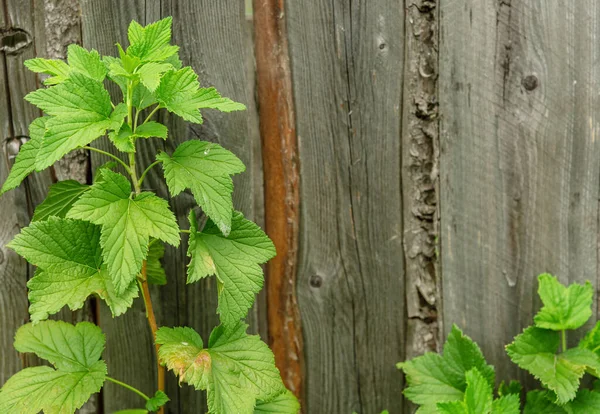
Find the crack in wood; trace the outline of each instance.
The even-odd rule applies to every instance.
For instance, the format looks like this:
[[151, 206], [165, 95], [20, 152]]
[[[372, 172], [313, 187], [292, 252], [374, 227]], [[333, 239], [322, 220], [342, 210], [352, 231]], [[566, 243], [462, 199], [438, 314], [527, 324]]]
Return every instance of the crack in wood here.
[[438, 67], [438, 21], [436, 1], [421, 0], [407, 5], [407, 30], [412, 31], [406, 37], [407, 57], [404, 74], [405, 83], [404, 92], [402, 178], [404, 221], [404, 241], [406, 281], [407, 319], [406, 359], [426, 352], [439, 350], [441, 343], [439, 336], [441, 331], [440, 304], [441, 298], [439, 272], [438, 216], [439, 192], [438, 187], [439, 127], [437, 91]]

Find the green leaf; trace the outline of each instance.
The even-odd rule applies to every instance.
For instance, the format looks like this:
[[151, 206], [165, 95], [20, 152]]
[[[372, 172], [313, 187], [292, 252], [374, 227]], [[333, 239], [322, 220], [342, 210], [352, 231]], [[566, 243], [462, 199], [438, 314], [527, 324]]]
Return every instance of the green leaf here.
[[81, 308], [89, 295], [96, 294], [106, 301], [114, 316], [122, 314], [132, 305], [133, 299], [139, 295], [136, 282], [131, 283], [122, 294], [117, 295], [112, 282], [102, 262], [100, 244], [100, 228], [88, 222], [50, 217], [46, 220], [34, 222], [20, 233], [8, 246], [14, 250], [32, 264], [39, 266], [35, 276], [28, 282], [31, 318], [33, 322], [38, 322], [57, 312], [65, 306], [73, 310]]
[[580, 348], [587, 349], [593, 351], [596, 355], [600, 357], [600, 321], [596, 323], [593, 329], [588, 332], [584, 338], [580, 341], [579, 346]]
[[168, 72], [162, 76], [160, 84], [156, 90], [156, 97], [159, 103], [169, 111], [178, 115], [189, 122], [202, 123], [203, 121], [198, 108], [193, 102], [194, 96], [199, 88], [197, 76], [191, 67], [185, 67], [179, 70]]
[[192, 100], [193, 104], [197, 106], [197, 108], [207, 108], [216, 109], [222, 112], [242, 111], [246, 109], [245, 105], [234, 101], [228, 98], [221, 97], [218, 91], [213, 87], [208, 88], [200, 88], [194, 95]]
[[160, 328], [156, 335], [156, 342], [161, 345], [159, 352], [159, 359], [169, 370], [173, 370], [180, 380], [200, 389], [208, 389], [208, 403], [210, 413], [228, 413], [253, 414], [256, 400], [270, 400], [285, 391], [279, 372], [274, 363], [274, 356], [266, 344], [257, 336], [246, 334], [247, 324], [239, 323], [227, 331], [222, 325], [214, 329], [210, 336], [208, 347], [203, 349], [203, 342], [200, 336], [190, 328]]
[[493, 401], [492, 406], [492, 414], [520, 414], [520, 397], [516, 394], [510, 394], [499, 398]]
[[538, 278], [539, 284], [538, 293], [544, 305], [534, 318], [535, 324], [539, 328], [549, 329], [557, 331], [569, 329], [576, 329], [585, 324], [592, 314], [591, 308], [594, 290], [589, 280], [585, 285], [575, 284], [571, 284], [568, 288], [559, 283], [555, 277], [549, 274], [541, 274]]
[[598, 357], [591, 351], [579, 348], [570, 349], [560, 354], [556, 354], [559, 347], [559, 332], [533, 327], [529, 327], [521, 334], [515, 338], [514, 342], [506, 347], [509, 357], [520, 367], [527, 370], [545, 385], [549, 389], [556, 393], [558, 404], [564, 404], [574, 398], [579, 387], [579, 382], [586, 370], [597, 373], [600, 367]]
[[422, 406], [420, 412], [429, 413], [435, 413], [436, 405], [440, 402], [462, 401], [467, 385], [465, 376], [468, 371], [475, 367], [481, 373], [488, 383], [492, 387], [495, 381], [495, 376], [493, 367], [487, 364], [478, 346], [454, 324], [444, 346], [443, 355], [435, 353], [428, 353], [405, 362], [398, 364], [398, 368], [402, 369], [406, 375], [408, 386], [404, 391], [404, 395], [411, 401]]
[[37, 106], [52, 117], [45, 123], [46, 131], [36, 158], [36, 169], [39, 171], [51, 165], [67, 153], [76, 148], [84, 146], [105, 133], [107, 129], [119, 129], [126, 115], [127, 109], [122, 105], [118, 105], [113, 112], [108, 93], [101, 83], [78, 73], [72, 73], [65, 82], [47, 89], [40, 89], [27, 95], [25, 99]]
[[158, 86], [160, 82], [161, 76], [166, 72], [170, 70], [174, 69], [172, 65], [168, 63], [148, 62], [139, 67], [137, 73], [139, 74], [141, 83], [146, 87], [149, 91], [154, 92]]
[[440, 402], [437, 406], [439, 412], [452, 414], [453, 413], [478, 414], [489, 414], [492, 410], [492, 389], [487, 379], [475, 368], [466, 372], [465, 377], [467, 385], [464, 395], [463, 401]]
[[49, 315], [57, 313], [64, 306], [68, 306], [72, 311], [82, 308], [85, 301], [90, 294], [95, 294], [104, 299], [115, 317], [123, 314], [132, 306], [133, 300], [138, 297], [138, 289], [136, 283], [132, 282], [123, 293], [117, 294], [112, 281], [104, 266], [91, 277], [79, 272], [68, 270], [61, 273], [54, 271], [46, 271], [38, 270], [33, 278], [28, 282], [31, 320], [35, 322], [46, 319]]
[[20, 352], [32, 352], [53, 364], [55, 368], [44, 366], [24, 369], [13, 376], [5, 383], [0, 393], [0, 411], [4, 414], [38, 414], [41, 410], [46, 414], [60, 414], [73, 413], [87, 401], [92, 394], [99, 392], [104, 382], [106, 374], [106, 364], [99, 359], [104, 349], [105, 339], [101, 331], [98, 327], [86, 322], [82, 322], [74, 326], [61, 321], [46, 321], [36, 325], [28, 324], [21, 327], [17, 332], [15, 339], [15, 348]]
[[493, 397], [492, 393], [492, 389], [489, 383], [477, 369], [473, 368], [466, 373], [465, 378], [467, 383], [467, 387], [465, 392], [464, 401], [465, 406], [469, 414], [478, 414], [490, 412], [492, 407], [492, 401]]
[[151, 239], [149, 245], [146, 270], [147, 274], [147, 279], [150, 284], [163, 285], [167, 283], [165, 272], [161, 264], [161, 259], [163, 258], [165, 250], [164, 246], [158, 239]]
[[209, 218], [218, 225], [222, 233], [227, 236], [231, 229], [231, 221], [233, 206], [231, 195], [233, 191], [233, 183], [230, 176], [244, 171], [246, 166], [234, 155], [217, 144], [194, 140], [190, 140], [179, 145], [170, 158], [164, 151], [157, 156], [157, 160], [161, 161], [164, 171], [164, 175], [171, 195], [176, 196], [189, 187], [195, 199], [198, 204]]
[[133, 20], [132, 20], [128, 28], [128, 39], [130, 44], [138, 43], [139, 42], [143, 39], [144, 33], [144, 28], [137, 22]]
[[51, 186], [47, 197], [42, 203], [38, 205], [32, 218], [32, 222], [45, 220], [52, 216], [63, 218], [66, 217], [66, 213], [85, 191], [89, 190], [89, 186], [80, 183], [74, 180], [66, 180], [55, 183]]
[[125, 410], [121, 410], [114, 413], [115, 414], [147, 414], [148, 412], [147, 410], [143, 409], [129, 409]]
[[169, 397], [162, 391], [158, 390], [155, 394], [151, 399], [146, 402], [146, 409], [149, 411], [158, 411], [159, 408], [163, 406], [169, 401], [170, 401]]
[[106, 66], [102, 61], [98, 52], [94, 50], [89, 51], [75, 44], [70, 44], [67, 52], [68, 60], [68, 64], [61, 60], [37, 58], [31, 59], [24, 62], [25, 66], [30, 70], [37, 73], [42, 73], [52, 76], [44, 80], [44, 85], [56, 85], [62, 83], [68, 79], [74, 72], [85, 76], [97, 81], [101, 82], [105, 79], [107, 72]]
[[46, 74], [51, 76], [46, 79], [42, 82], [46, 85], [55, 85], [63, 82], [68, 78], [71, 68], [62, 60], [38, 58], [25, 60], [24, 65], [33, 72]]
[[227, 326], [236, 325], [240, 319], [245, 317], [263, 283], [263, 274], [260, 265], [275, 256], [276, 252], [273, 243], [263, 231], [254, 223], [244, 218], [243, 214], [239, 212], [234, 212], [231, 232], [226, 238], [213, 222], [209, 220], [202, 231], [198, 232], [193, 210], [190, 214], [190, 235], [188, 253], [191, 259], [188, 269], [188, 283], [195, 282], [205, 277], [215, 274], [220, 283], [218, 312], [221, 316], [222, 323]]
[[109, 139], [115, 146], [118, 150], [123, 152], [130, 153], [135, 153], [134, 137], [130, 126], [126, 123], [124, 123], [119, 131], [111, 131], [108, 135]]
[[526, 402], [524, 409], [523, 414], [567, 414], [567, 412], [561, 407], [553, 403], [549, 391], [534, 390], [536, 391], [530, 391], [527, 393]]
[[0, 195], [19, 186], [22, 181], [32, 172], [35, 170], [36, 160], [37, 155], [42, 144], [43, 137], [45, 130], [45, 124], [49, 117], [39, 117], [32, 122], [29, 127], [30, 140], [21, 146], [19, 152], [7, 178], [0, 191]]
[[205, 108], [211, 108], [226, 112], [241, 110], [245, 109], [244, 105], [223, 97], [213, 88], [200, 88], [197, 76], [191, 67], [185, 67], [175, 71], [166, 72], [161, 79], [160, 84], [156, 90], [156, 97], [161, 106], [190, 122], [201, 124], [203, 120], [201, 115], [198, 109]]
[[522, 388], [521, 384], [517, 381], [512, 379], [508, 385], [503, 381], [500, 384], [498, 388], [498, 395], [502, 397], [503, 396], [505, 396], [513, 394], [520, 396], [521, 392], [522, 392]]
[[132, 23], [128, 31], [130, 45], [127, 51], [128, 55], [139, 58], [142, 62], [159, 61], [163, 61], [176, 54], [179, 50], [178, 46], [169, 45], [171, 38], [172, 17], [168, 17], [142, 28], [138, 23]]
[[166, 126], [157, 122], [150, 121], [146, 123], [137, 127], [135, 132], [135, 136], [145, 138], [156, 137], [166, 139], [168, 134], [168, 131]]
[[300, 410], [300, 405], [296, 397], [289, 391], [287, 390], [267, 402], [261, 401], [257, 401], [254, 414], [297, 414]]
[[148, 253], [149, 238], [154, 237], [177, 247], [180, 241], [179, 230], [175, 217], [169, 208], [167, 201], [149, 192], [144, 192], [133, 197], [130, 182], [124, 176], [106, 169], [100, 172], [101, 176], [83, 196], [77, 201], [69, 212], [67, 217], [83, 219], [102, 226], [100, 242], [103, 250], [103, 257], [116, 290], [120, 296], [136, 278]]
[[564, 407], [566, 412], [569, 414], [581, 414], [600, 413], [600, 393], [585, 389], [581, 389], [577, 394], [577, 397], [573, 401], [569, 403]]
[[149, 91], [147, 88], [140, 83], [135, 86], [133, 90], [132, 102], [135, 107], [139, 110], [145, 109], [154, 104], [158, 102], [154, 93]]
[[124, 152], [131, 153], [135, 153], [135, 145], [134, 143], [136, 138], [142, 138], [157, 137], [166, 139], [167, 135], [167, 127], [157, 122], [149, 122], [142, 125], [137, 128], [135, 133], [132, 132], [131, 128], [128, 124], [124, 123], [119, 131], [111, 131], [109, 134], [109, 138], [116, 148]]
[[74, 70], [94, 80], [101, 82], [105, 79], [107, 73], [107, 69], [102, 61], [98, 52], [94, 50], [89, 51], [76, 44], [70, 44], [67, 53], [69, 66]]

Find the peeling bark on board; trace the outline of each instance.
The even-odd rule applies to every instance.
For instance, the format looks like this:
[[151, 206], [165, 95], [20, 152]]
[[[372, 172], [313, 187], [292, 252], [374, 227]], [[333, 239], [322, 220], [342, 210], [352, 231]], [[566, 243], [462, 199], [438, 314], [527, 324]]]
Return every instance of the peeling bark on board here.
[[291, 78], [284, 14], [283, 0], [254, 0], [255, 49], [257, 68], [257, 80], [260, 126], [263, 147], [265, 204], [265, 225], [267, 234], [273, 239], [278, 255], [267, 264], [268, 323], [270, 343], [286, 386], [302, 401], [304, 374], [302, 332], [296, 296], [296, 283], [299, 217], [299, 173]]
[[[47, 58], [54, 59], [66, 59], [68, 45], [75, 43], [81, 45], [81, 11], [78, 0], [44, 0], [44, 23], [46, 39], [46, 46]], [[88, 178], [88, 173], [90, 166], [87, 151], [83, 150], [77, 150], [71, 152], [55, 164], [54, 169], [57, 180], [75, 179], [81, 183], [86, 183]]]
[[441, 297], [438, 255], [439, 182], [438, 178], [439, 152], [439, 132], [437, 90], [438, 66], [438, 23], [437, 0], [408, 0], [406, 4], [406, 57], [404, 74], [403, 123], [402, 181], [404, 225], [404, 247], [405, 253], [407, 318], [406, 359], [410, 358], [428, 351], [439, 351], [442, 343], [440, 339], [441, 327]]

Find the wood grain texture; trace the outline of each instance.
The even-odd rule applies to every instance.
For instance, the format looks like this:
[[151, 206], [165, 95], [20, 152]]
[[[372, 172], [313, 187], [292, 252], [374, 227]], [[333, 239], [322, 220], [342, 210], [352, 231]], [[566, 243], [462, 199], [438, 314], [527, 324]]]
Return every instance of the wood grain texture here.
[[[23, 61], [35, 56], [38, 49], [37, 36], [43, 38], [43, 25], [40, 27], [34, 2], [23, 3], [12, 0], [0, 1], [0, 37], [2, 41], [0, 49], [0, 150], [0, 181], [4, 181], [21, 145], [28, 139], [28, 127], [30, 122], [41, 114], [37, 109], [22, 99], [27, 93], [37, 88], [36, 76], [24, 70]], [[51, 180], [50, 173], [32, 174], [21, 187], [6, 194], [0, 200], [0, 208], [2, 215], [0, 222], [0, 282], [4, 286], [0, 293], [0, 385], [21, 368], [40, 363], [37, 359], [27, 355], [19, 356], [13, 347], [14, 332], [29, 319], [26, 284], [28, 279], [33, 273], [33, 267], [29, 265], [13, 251], [4, 247], [20, 230], [28, 224], [35, 206], [44, 198]]]
[[[156, 391], [156, 378], [153, 339], [149, 330], [142, 299], [137, 299], [132, 309], [118, 318], [113, 318], [109, 309], [102, 302], [97, 322], [106, 335], [107, 343], [103, 358], [107, 361], [109, 375], [132, 385], [150, 396]], [[80, 1], [82, 12], [82, 43], [84, 47], [97, 49], [102, 55], [118, 55], [115, 45], [116, 41], [126, 44], [128, 23], [133, 19], [145, 22], [146, 7], [144, 1], [119, 2], [101, 1]], [[143, 402], [139, 397], [127, 390], [112, 383], [107, 383], [103, 389], [103, 405], [105, 413], [111, 413], [123, 409], [143, 406]], [[94, 142], [94, 146], [114, 154], [118, 153], [106, 138]], [[109, 159], [92, 152], [91, 157], [92, 172]], [[114, 102], [121, 99], [120, 91], [113, 87], [110, 91]], [[125, 160], [124, 154], [118, 154]], [[154, 21], [160, 16], [156, 15]]]
[[[210, 0], [195, 1], [187, 0], [174, 2], [164, 7], [161, 14], [174, 16], [174, 42], [181, 45], [181, 56], [184, 63], [192, 66], [198, 74], [201, 86], [215, 86], [222, 94], [247, 105], [247, 111], [227, 114], [208, 110], [203, 112], [205, 121], [201, 126], [184, 123], [172, 116], [169, 122], [172, 140], [167, 140], [165, 150], [170, 153], [182, 142], [189, 139], [198, 139], [217, 142], [237, 155], [246, 165], [246, 171], [234, 177], [234, 207], [259, 224], [263, 224], [262, 162], [256, 105], [254, 101], [254, 65], [251, 27], [246, 23], [244, 3], [236, 0], [214, 2]], [[194, 327], [205, 339], [218, 323], [216, 312], [217, 298], [215, 278], [209, 278], [191, 285], [185, 285], [185, 267], [188, 259], [184, 257], [184, 250], [180, 250], [167, 266], [177, 271], [179, 285], [177, 291], [172, 293], [171, 299], [160, 301], [171, 307], [180, 306], [178, 319], [164, 322]], [[179, 413], [195, 413], [206, 406], [203, 394], [184, 384], [180, 391]], [[188, 228], [187, 217], [190, 208], [196, 204], [188, 192], [171, 200], [181, 226]], [[266, 309], [263, 294], [259, 299], [247, 318], [253, 332], [258, 333], [267, 341], [264, 325], [258, 315]], [[165, 307], [163, 314], [172, 318], [172, 312]], [[173, 388], [178, 387], [173, 380]]]
[[499, 379], [531, 379], [507, 360], [503, 347], [530, 322], [540, 305], [536, 295], [538, 273], [555, 273], [563, 283], [598, 279], [598, 237], [599, 119], [598, 80], [600, 76], [598, 37], [600, 30], [600, 7], [595, 0], [571, 2], [533, 0], [529, 2], [456, 0], [441, 3], [440, 78], [439, 82], [442, 141], [441, 166], [441, 217], [444, 323], [446, 333], [455, 322], [480, 343], [487, 358], [495, 366]]
[[302, 205], [301, 211], [298, 277], [298, 298], [304, 333], [306, 372], [306, 392], [304, 413], [345, 413], [352, 412], [375, 413], [387, 408], [394, 413], [402, 413], [402, 377], [394, 365], [403, 358], [405, 311], [402, 237], [401, 164], [400, 126], [404, 43], [404, 12], [402, 2], [382, 0], [367, 2], [310, 0], [301, 2], [287, 1], [285, 14], [291, 56], [301, 175], [300, 198]]
[[257, 88], [264, 167], [265, 215], [265, 230], [273, 241], [278, 255], [267, 263], [266, 268], [268, 298], [269, 342], [275, 356], [276, 363], [283, 375], [284, 384], [302, 401], [304, 390], [304, 362], [302, 330], [296, 294], [296, 283], [298, 254], [299, 202], [299, 172], [291, 74], [285, 20], [283, 16], [284, 0], [255, 0], [254, 6], [255, 48], [257, 68]]
[[[254, 100], [253, 58], [250, 29], [245, 19], [243, 2], [183, 1], [173, 2], [145, 1], [128, 2], [106, 1], [82, 1], [84, 46], [97, 48], [101, 53], [115, 54], [114, 44], [117, 40], [125, 43], [127, 27], [132, 18], [144, 24], [172, 15], [174, 19], [173, 42], [180, 45], [182, 61], [196, 70], [203, 86], [215, 86], [223, 95], [244, 103], [249, 108], [245, 112], [224, 114], [208, 110], [203, 113], [205, 120], [203, 125], [189, 125], [168, 114], [161, 114], [159, 119], [169, 126], [169, 140], [165, 142], [157, 140], [142, 140], [137, 156], [137, 163], [149, 165], [158, 149], [173, 153], [177, 145], [189, 139], [202, 139], [220, 143], [240, 157], [247, 167], [246, 173], [234, 177], [234, 205], [249, 218], [262, 223], [262, 165], [258, 127], [258, 117]], [[192, 285], [186, 285], [187, 241], [186, 236], [179, 249], [168, 247], [163, 263], [168, 276], [168, 285], [152, 290], [159, 326], [191, 326], [207, 339], [210, 332], [218, 323], [216, 312], [217, 298], [215, 278], [209, 278]], [[128, 314], [113, 320], [105, 307], [101, 315], [101, 325], [107, 333], [108, 344], [105, 357], [115, 377], [140, 387], [144, 392], [153, 393], [155, 389], [154, 366], [151, 341], [143, 311], [143, 305], [139, 300], [134, 309]], [[184, 384], [180, 389], [175, 377], [170, 372], [167, 376], [167, 393], [172, 400], [167, 411], [174, 413], [196, 413], [205, 410], [205, 395]], [[144, 188], [169, 199], [181, 228], [188, 228], [187, 215], [196, 202], [188, 191], [170, 200], [160, 168], [154, 168], [144, 182]], [[140, 403], [135, 395], [107, 386], [104, 396], [105, 411], [110, 412]], [[253, 332], [260, 331], [265, 340], [264, 324], [259, 324], [257, 315], [266, 308], [260, 299], [248, 317]], [[114, 151], [108, 141], [104, 140], [97, 144], [106, 150]], [[94, 154], [92, 158], [94, 167], [105, 161]]]
[[442, 342], [440, 335], [442, 302], [440, 273], [437, 246], [439, 230], [439, 129], [438, 102], [438, 44], [439, 24], [437, 3], [431, 0], [407, 0], [405, 4], [407, 33], [405, 41], [406, 57], [404, 72], [402, 135], [402, 187], [404, 227], [403, 242], [405, 256], [407, 316], [406, 335], [406, 359], [428, 352], [440, 350]]

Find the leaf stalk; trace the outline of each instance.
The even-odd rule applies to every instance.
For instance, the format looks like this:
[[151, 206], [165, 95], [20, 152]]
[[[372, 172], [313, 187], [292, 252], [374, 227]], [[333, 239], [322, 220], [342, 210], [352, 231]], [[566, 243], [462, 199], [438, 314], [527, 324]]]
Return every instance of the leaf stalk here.
[[139, 179], [139, 185], [141, 188], [142, 183], [146, 176], [149, 171], [155, 166], [161, 163], [161, 161], [155, 161], [146, 168], [142, 174]]
[[150, 400], [150, 397], [149, 397], [145, 394], [139, 390], [132, 386], [123, 382], [117, 380], [111, 377], [107, 376], [106, 375], [105, 379], [116, 384], [133, 392], [141, 397], [146, 401]]
[[116, 156], [108, 152], [89, 146], [85, 146], [81, 148], [84, 149], [96, 152], [104, 155], [109, 157], [113, 159], [122, 165], [129, 174], [131, 175], [131, 170], [129, 166], [126, 163]]

